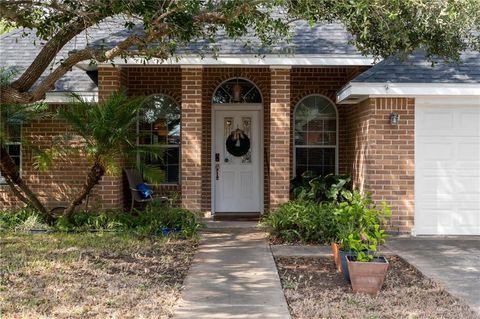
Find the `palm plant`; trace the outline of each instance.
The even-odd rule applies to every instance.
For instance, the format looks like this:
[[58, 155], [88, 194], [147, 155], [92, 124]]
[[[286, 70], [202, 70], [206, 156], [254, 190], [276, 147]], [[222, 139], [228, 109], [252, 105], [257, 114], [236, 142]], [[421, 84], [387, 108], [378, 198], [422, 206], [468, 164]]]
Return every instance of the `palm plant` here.
[[[121, 163], [133, 154], [150, 153], [154, 156], [161, 157], [161, 147], [137, 147], [135, 140], [135, 129], [139, 114], [139, 110], [145, 99], [141, 97], [128, 97], [121, 93], [113, 93], [109, 98], [99, 103], [90, 103], [77, 98], [75, 102], [58, 111], [58, 117], [73, 129], [74, 133], [82, 138], [83, 142], [80, 147], [84, 152], [90, 164], [90, 168], [84, 184], [79, 192], [68, 205], [64, 212], [65, 217], [69, 219], [74, 215], [74, 209], [83, 202], [105, 174], [114, 175], [121, 173]], [[158, 178], [162, 177], [160, 171], [150, 168], [143, 169]], [[58, 149], [52, 148], [49, 152], [43, 153], [54, 156], [62, 154]], [[51, 160], [47, 155], [39, 159], [40, 166]], [[65, 153], [68, 148], [72, 145], [63, 147]]]

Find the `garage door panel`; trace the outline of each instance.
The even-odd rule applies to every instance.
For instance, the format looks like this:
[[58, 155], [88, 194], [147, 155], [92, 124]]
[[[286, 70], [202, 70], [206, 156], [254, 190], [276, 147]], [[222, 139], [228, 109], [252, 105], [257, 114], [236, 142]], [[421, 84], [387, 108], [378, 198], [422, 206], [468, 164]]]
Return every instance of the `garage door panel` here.
[[472, 209], [470, 210], [466, 209], [462, 209], [462, 214], [455, 214], [454, 221], [455, 224], [462, 227], [471, 227], [479, 224], [480, 222], [480, 215], [478, 211], [478, 206], [476, 209]]
[[415, 111], [415, 229], [417, 234], [433, 235], [438, 234], [480, 235], [480, 104], [478, 100], [470, 105], [445, 105], [441, 100], [436, 106], [431, 102], [427, 105], [417, 104]]
[[478, 113], [474, 112], [466, 111], [464, 111], [460, 113], [458, 123], [458, 129], [459, 133], [466, 133], [464, 132], [473, 133], [478, 132], [480, 129], [480, 116]]
[[432, 108], [423, 111], [416, 119], [422, 121], [422, 126], [418, 132], [420, 134], [424, 133], [428, 135], [441, 132], [447, 129], [452, 129], [454, 125], [454, 117], [453, 112], [449, 111], [439, 111]]
[[432, 142], [429, 141], [425, 143], [423, 148], [420, 150], [418, 155], [426, 160], [451, 160], [455, 150], [455, 145], [453, 141], [447, 141], [443, 142], [433, 141]]
[[480, 195], [478, 191], [480, 187], [480, 178], [477, 176], [466, 176], [454, 175], [454, 177], [444, 176], [424, 176], [418, 184], [418, 190], [420, 195], [435, 195], [448, 194], [452, 195], [452, 199], [454, 198], [463, 199], [464, 196], [473, 196], [477, 199]]
[[[480, 138], [478, 139], [470, 139], [473, 141], [466, 141], [466, 138], [461, 139], [463, 140], [458, 141], [457, 148], [456, 159], [462, 161], [462, 160], [471, 161], [476, 161], [480, 160]], [[478, 166], [478, 161], [477, 164]]]

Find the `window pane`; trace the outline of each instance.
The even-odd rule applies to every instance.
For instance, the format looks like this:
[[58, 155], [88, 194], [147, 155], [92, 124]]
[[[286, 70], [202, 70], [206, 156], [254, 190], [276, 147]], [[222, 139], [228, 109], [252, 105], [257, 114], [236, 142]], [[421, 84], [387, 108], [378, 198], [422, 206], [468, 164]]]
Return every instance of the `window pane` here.
[[139, 124], [139, 144], [159, 144], [180, 145], [180, 109], [176, 102], [171, 98], [167, 96], [156, 96], [151, 98], [149, 102], [147, 102], [141, 113], [141, 121]]
[[164, 182], [169, 183], [175, 183], [179, 181], [179, 157], [180, 149], [177, 147], [173, 148], [166, 148], [162, 158], [152, 158], [151, 156], [147, 155], [142, 158], [145, 164], [151, 165], [157, 167], [165, 172], [165, 178]]
[[331, 146], [337, 146], [337, 118], [335, 105], [325, 97], [319, 96], [309, 96], [301, 101], [296, 107], [294, 117], [294, 142], [295, 146], [304, 146], [295, 149], [296, 163], [295, 174], [297, 176], [307, 170], [311, 170], [319, 174], [323, 175], [331, 173], [335, 173], [335, 155], [336, 149]]
[[320, 175], [335, 174], [335, 148], [296, 148], [296, 169], [295, 173], [297, 177], [307, 170], [311, 170]]
[[9, 155], [13, 157], [14, 156], [20, 156], [21, 150], [21, 145], [19, 144], [9, 144], [8, 147], [8, 151]]
[[[147, 164], [155, 166], [161, 169], [165, 172], [165, 182], [171, 183], [178, 182], [179, 178], [179, 160], [180, 130], [181, 120], [180, 108], [174, 100], [170, 97], [161, 95], [152, 97], [146, 104], [142, 110], [140, 116], [140, 121], [138, 125], [138, 137], [140, 145], [166, 145], [165, 151], [162, 159], [154, 158], [148, 155], [143, 156], [140, 160]], [[168, 147], [168, 145], [175, 145], [175, 147]]]
[[336, 128], [337, 124], [335, 107], [328, 99], [318, 96], [311, 96], [306, 98], [296, 107], [295, 114], [295, 123], [294, 127], [295, 131], [295, 145], [326, 145], [331, 146], [336, 145]]

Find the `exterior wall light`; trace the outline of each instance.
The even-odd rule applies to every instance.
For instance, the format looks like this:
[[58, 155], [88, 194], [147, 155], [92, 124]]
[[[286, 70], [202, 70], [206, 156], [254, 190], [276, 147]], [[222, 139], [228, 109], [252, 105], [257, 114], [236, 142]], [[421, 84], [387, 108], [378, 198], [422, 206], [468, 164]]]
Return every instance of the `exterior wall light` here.
[[399, 123], [399, 114], [395, 112], [391, 112], [393, 113], [390, 113], [390, 124], [393, 125], [398, 125]]

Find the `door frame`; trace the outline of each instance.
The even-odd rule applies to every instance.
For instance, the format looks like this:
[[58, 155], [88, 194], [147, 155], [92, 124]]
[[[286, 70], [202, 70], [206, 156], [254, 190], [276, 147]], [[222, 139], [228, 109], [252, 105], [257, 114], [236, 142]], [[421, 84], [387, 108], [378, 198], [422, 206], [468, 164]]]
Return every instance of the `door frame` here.
[[215, 214], [215, 204], [216, 200], [215, 195], [215, 163], [214, 158], [215, 154], [216, 122], [215, 124], [216, 111], [259, 111], [259, 137], [261, 142], [259, 146], [260, 152], [259, 156], [260, 172], [260, 214], [263, 214], [265, 205], [264, 198], [264, 176], [265, 172], [264, 167], [264, 151], [265, 147], [264, 142], [264, 120], [263, 103], [224, 103], [218, 104], [212, 103], [211, 122], [211, 141], [210, 139], [211, 146], [211, 194], [211, 213], [213, 217]]

